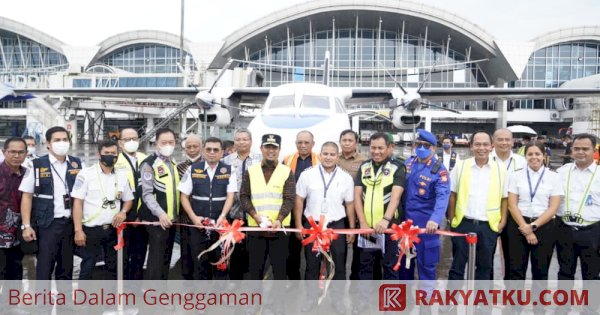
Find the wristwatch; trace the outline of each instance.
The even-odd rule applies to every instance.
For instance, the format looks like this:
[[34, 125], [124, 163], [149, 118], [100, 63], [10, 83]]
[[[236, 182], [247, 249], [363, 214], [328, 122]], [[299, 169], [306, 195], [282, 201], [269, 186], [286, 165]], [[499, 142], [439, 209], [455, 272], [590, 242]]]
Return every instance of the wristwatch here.
[[21, 230], [24, 230], [31, 227], [31, 225], [29, 224], [25, 224], [20, 226]]
[[529, 224], [531, 225], [531, 228], [534, 233], [538, 228], [538, 226], [534, 223]]

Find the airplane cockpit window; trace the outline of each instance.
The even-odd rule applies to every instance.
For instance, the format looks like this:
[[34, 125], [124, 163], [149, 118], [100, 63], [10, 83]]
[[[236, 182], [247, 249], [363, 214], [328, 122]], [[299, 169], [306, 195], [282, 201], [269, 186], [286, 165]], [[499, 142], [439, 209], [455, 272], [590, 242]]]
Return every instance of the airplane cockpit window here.
[[269, 109], [277, 109], [294, 108], [294, 95], [282, 95], [280, 96], [273, 96], [271, 100], [271, 102], [269, 106]]
[[343, 103], [339, 98], [335, 98], [336, 104], [336, 112], [339, 113], [346, 113], [346, 111], [345, 107]]
[[329, 110], [330, 108], [329, 97], [327, 96], [304, 95], [303, 95], [302, 99], [301, 108], [307, 108], [320, 109]]

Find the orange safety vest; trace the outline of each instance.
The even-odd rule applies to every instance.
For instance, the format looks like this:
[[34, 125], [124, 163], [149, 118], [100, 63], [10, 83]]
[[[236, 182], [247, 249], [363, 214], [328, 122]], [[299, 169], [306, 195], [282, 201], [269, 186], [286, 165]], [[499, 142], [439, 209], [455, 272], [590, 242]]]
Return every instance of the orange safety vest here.
[[[293, 173], [295, 173], [296, 168], [297, 164], [297, 159], [298, 161], [299, 155], [297, 151], [296, 153], [292, 154], [289, 155], [284, 158], [284, 164], [290, 167]], [[313, 152], [311, 152], [311, 165], [313, 166], [317, 165], [319, 161], [318, 162], [317, 154]]]

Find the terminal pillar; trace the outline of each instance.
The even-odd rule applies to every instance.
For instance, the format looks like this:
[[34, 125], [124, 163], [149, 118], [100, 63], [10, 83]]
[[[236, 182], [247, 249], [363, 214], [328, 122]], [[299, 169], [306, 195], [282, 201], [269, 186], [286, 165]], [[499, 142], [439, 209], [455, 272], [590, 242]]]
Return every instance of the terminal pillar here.
[[425, 130], [430, 131], [431, 133], [432, 125], [432, 118], [427, 116], [428, 115], [422, 115], [422, 119], [424, 120], [424, 126]]
[[360, 132], [360, 123], [359, 116], [353, 116], [351, 126], [352, 130], [358, 133]]
[[[507, 127], [508, 115], [508, 101], [506, 100], [499, 101], [497, 100], [495, 104], [496, 104], [496, 109], [498, 113], [498, 118], [496, 121], [496, 129], [506, 128]], [[501, 87], [505, 88], [508, 86], [507, 82], [502, 79], [498, 79], [496, 85], [497, 87]]]

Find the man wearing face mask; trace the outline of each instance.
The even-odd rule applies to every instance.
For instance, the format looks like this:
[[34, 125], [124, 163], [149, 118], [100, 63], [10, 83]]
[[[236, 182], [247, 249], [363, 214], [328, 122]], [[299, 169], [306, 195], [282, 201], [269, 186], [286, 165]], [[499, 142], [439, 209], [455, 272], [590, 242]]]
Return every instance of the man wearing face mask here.
[[22, 138], [24, 139], [27, 145], [27, 155], [25, 161], [23, 162], [23, 166], [29, 168], [33, 167], [33, 160], [40, 157], [36, 155], [36, 144], [35, 139], [31, 136], [26, 136]]
[[186, 155], [186, 160], [178, 164], [177, 167], [179, 173], [181, 177], [193, 163], [199, 162], [202, 158], [202, 139], [197, 135], [189, 135], [184, 141], [183, 147]]
[[[112, 140], [105, 140], [99, 144], [98, 149], [99, 162], [93, 166], [83, 169], [77, 176], [71, 196], [74, 200], [73, 209], [73, 216], [75, 236], [75, 244], [80, 247], [79, 255], [82, 259], [79, 276], [79, 280], [91, 280], [97, 257], [102, 250], [110, 280], [116, 280], [117, 265], [116, 252], [113, 248], [117, 242], [116, 227], [126, 220], [128, 210], [132, 208], [134, 197], [129, 184], [122, 173], [115, 173], [114, 166], [118, 157], [118, 150], [117, 143]], [[121, 210], [121, 200], [124, 204]]]
[[451, 171], [454, 167], [456, 163], [460, 158], [458, 153], [452, 149], [453, 145], [453, 140], [448, 136], [444, 136], [442, 142], [442, 146], [443, 150], [437, 154], [438, 160], [442, 161], [446, 170]]
[[[416, 258], [419, 280], [436, 280], [435, 269], [440, 257], [440, 243], [439, 236], [434, 234], [438, 229], [445, 216], [450, 194], [449, 174], [442, 162], [436, 158], [434, 153], [437, 142], [436, 138], [431, 132], [421, 129], [417, 129], [417, 138], [414, 145], [416, 157], [411, 157], [405, 162], [406, 170], [406, 191], [403, 203], [405, 218], [413, 220], [413, 224], [426, 229], [426, 234], [419, 235], [421, 242], [415, 244], [418, 254]], [[405, 269], [406, 262], [403, 258], [400, 274], [402, 280], [414, 280], [414, 263], [410, 263], [411, 269]]]
[[145, 278], [149, 280], [167, 280], [168, 276], [176, 229], [171, 225], [178, 215], [180, 203], [180, 195], [177, 189], [180, 177], [175, 162], [172, 158], [176, 143], [175, 133], [170, 128], [159, 128], [156, 133], [156, 144], [157, 152], [147, 157], [141, 165], [142, 206], [139, 211], [139, 216], [142, 221], [153, 222], [159, 222], [161, 225], [149, 225], [145, 227], [148, 234], [149, 253]]
[[[57, 125], [47, 130], [45, 135], [49, 154], [33, 160], [33, 167], [26, 174], [19, 188], [23, 193], [21, 204], [22, 222], [21, 230], [25, 241], [38, 240], [38, 248], [36, 270], [36, 280], [51, 280], [53, 271], [56, 280], [71, 280], [73, 267], [73, 223], [71, 218], [72, 200], [70, 193], [73, 188], [76, 177], [83, 166], [80, 159], [73, 156], [67, 155], [70, 147], [70, 142], [67, 130]], [[34, 232], [33, 226], [37, 228]]]
[[[121, 152], [114, 167], [116, 173], [121, 174], [126, 178], [134, 195], [133, 204], [130, 211], [128, 211], [126, 221], [129, 222], [139, 221], [138, 215], [138, 211], [142, 203], [141, 199], [140, 166], [147, 156], [143, 152], [138, 152], [139, 146], [139, 137], [137, 131], [132, 128], [126, 128], [121, 131], [121, 137], [118, 142]], [[127, 280], [143, 280], [143, 266], [146, 255], [147, 245], [147, 235], [144, 227], [130, 225], [124, 230], [123, 235], [125, 241], [124, 264], [125, 262], [124, 278]]]

